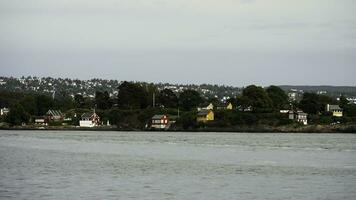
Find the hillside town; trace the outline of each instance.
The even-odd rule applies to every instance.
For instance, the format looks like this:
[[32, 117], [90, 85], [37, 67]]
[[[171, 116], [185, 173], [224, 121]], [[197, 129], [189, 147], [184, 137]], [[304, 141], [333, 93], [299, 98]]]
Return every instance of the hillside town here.
[[[336, 97], [328, 96], [326, 92], [306, 92], [302, 90], [292, 89], [287, 92], [276, 86], [263, 87], [252, 85], [239, 89], [233, 94], [230, 89], [225, 93], [221, 92], [225, 86], [220, 86], [218, 93], [211, 92], [214, 90], [202, 89], [209, 86], [185, 86], [143, 83], [93, 80], [88, 82], [74, 81], [63, 79], [40, 79], [36, 78], [18, 79], [7, 79], [1, 78], [1, 84], [5, 87], [0, 90], [1, 122], [0, 127], [34, 128], [45, 129], [49, 127], [56, 128], [69, 128], [133, 130], [213, 130], [217, 129], [236, 130], [242, 127], [295, 127], [313, 125], [351, 125], [356, 123], [356, 105], [354, 99], [343, 95]], [[64, 93], [59, 92], [58, 85], [73, 85]], [[19, 83], [26, 85], [26, 87], [15, 88], [9, 89]], [[87, 83], [86, 90], [74, 90], [77, 86], [81, 88]], [[88, 95], [87, 91], [94, 90], [93, 94]], [[220, 93], [227, 94], [219, 97]], [[17, 84], [10, 84], [11, 80]], [[33, 88], [31, 92], [26, 89]], [[195, 87], [199, 89], [190, 89]]]

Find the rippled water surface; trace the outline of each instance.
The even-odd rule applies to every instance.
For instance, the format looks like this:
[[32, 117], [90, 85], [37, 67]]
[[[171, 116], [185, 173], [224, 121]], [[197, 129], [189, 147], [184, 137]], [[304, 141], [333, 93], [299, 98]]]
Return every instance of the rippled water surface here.
[[155, 133], [115, 132], [7, 131], [0, 131], [0, 199], [168, 199], [220, 199], [284, 199], [356, 199], [356, 135], [348, 134], [300, 134], [204, 133]]

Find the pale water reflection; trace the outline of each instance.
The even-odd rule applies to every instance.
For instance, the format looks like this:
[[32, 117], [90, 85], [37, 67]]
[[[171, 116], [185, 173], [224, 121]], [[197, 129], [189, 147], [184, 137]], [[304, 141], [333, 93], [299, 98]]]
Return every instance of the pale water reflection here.
[[0, 131], [0, 199], [208, 199], [351, 199], [356, 199], [356, 135], [348, 134], [287, 134], [197, 133], [93, 132], [27, 131]]

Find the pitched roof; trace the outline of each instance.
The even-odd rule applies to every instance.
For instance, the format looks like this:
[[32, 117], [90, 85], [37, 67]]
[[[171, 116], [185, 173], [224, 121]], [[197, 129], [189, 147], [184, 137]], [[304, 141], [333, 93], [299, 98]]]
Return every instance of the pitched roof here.
[[46, 112], [47, 115], [58, 116], [62, 116], [63, 115], [61, 111], [59, 110], [50, 110], [52, 109], [48, 110], [47, 114]]
[[329, 105], [329, 109], [330, 111], [335, 110], [342, 110], [339, 105]]
[[200, 116], [205, 116], [209, 114], [209, 112], [213, 112], [210, 110], [202, 110], [200, 111], [199, 111], [197, 115]]
[[164, 116], [167, 116], [165, 115], [155, 115], [151, 118], [154, 120], [156, 120], [164, 118]]
[[92, 117], [93, 113], [92, 113], [86, 112], [88, 113], [83, 113], [81, 117], [84, 118], [88, 118]]

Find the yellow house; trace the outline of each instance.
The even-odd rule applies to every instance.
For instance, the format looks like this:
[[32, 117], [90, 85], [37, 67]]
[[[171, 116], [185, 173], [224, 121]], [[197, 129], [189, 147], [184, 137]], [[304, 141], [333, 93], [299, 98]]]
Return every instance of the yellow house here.
[[228, 104], [226, 107], [227, 110], [232, 110], [233, 108], [233, 106], [231, 102], [229, 103]]
[[327, 104], [326, 109], [327, 112], [332, 112], [333, 116], [338, 117], [342, 117], [343, 115], [343, 109], [338, 106], [340, 105], [333, 105]]
[[227, 103], [229, 104], [223, 104], [216, 106], [216, 109], [219, 110], [232, 110], [233, 108], [233, 107], [232, 103]]
[[209, 121], [213, 121], [214, 119], [214, 112], [211, 110], [202, 110], [198, 112], [197, 117], [197, 122], [201, 122], [205, 123]]
[[205, 108], [208, 110], [213, 110], [214, 109], [214, 105], [211, 103]]

